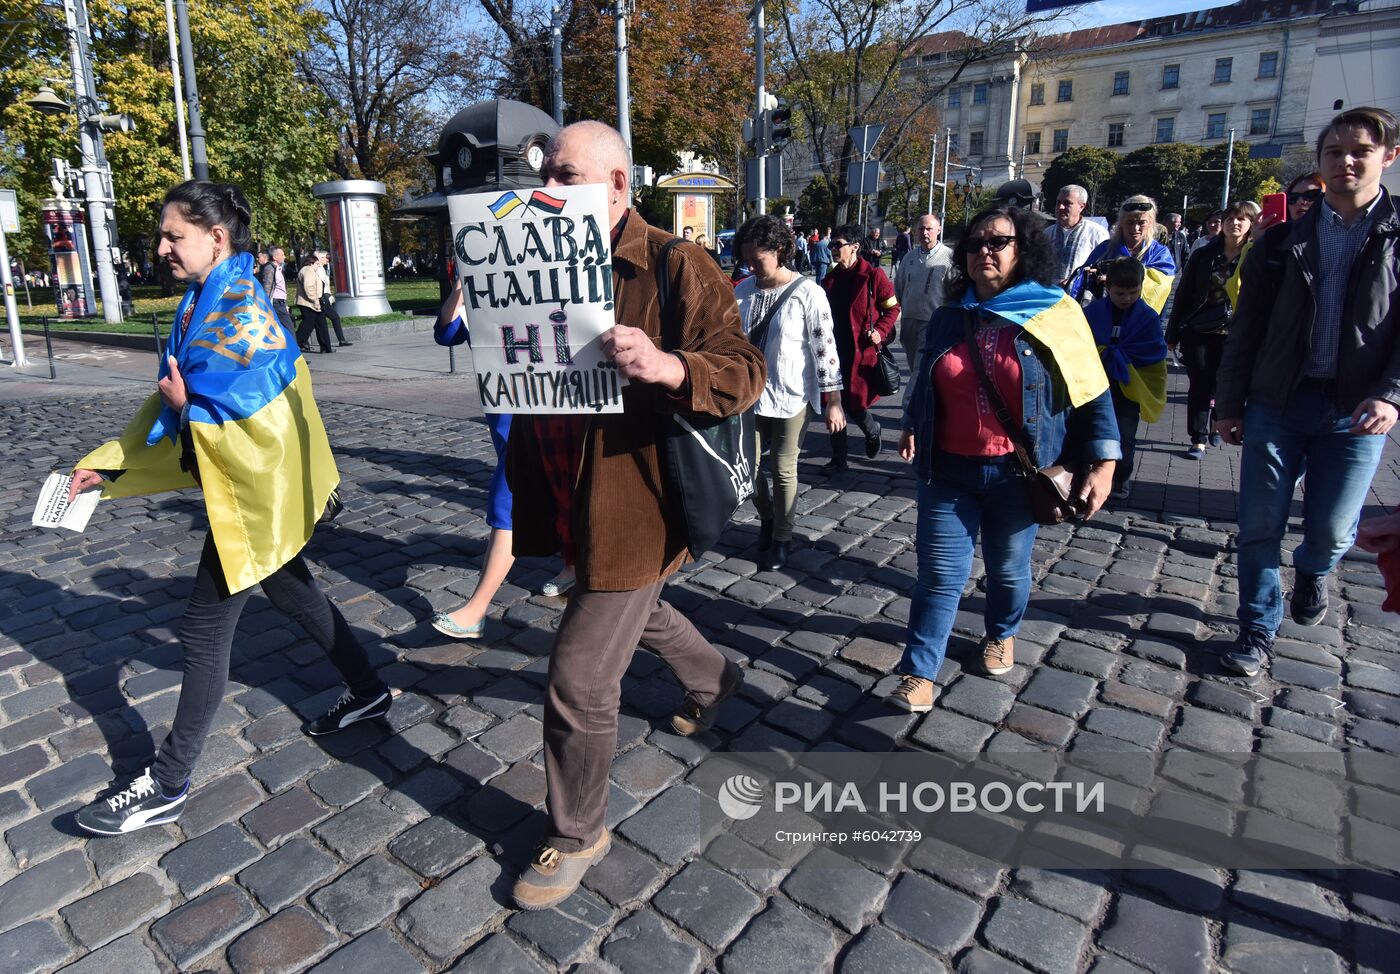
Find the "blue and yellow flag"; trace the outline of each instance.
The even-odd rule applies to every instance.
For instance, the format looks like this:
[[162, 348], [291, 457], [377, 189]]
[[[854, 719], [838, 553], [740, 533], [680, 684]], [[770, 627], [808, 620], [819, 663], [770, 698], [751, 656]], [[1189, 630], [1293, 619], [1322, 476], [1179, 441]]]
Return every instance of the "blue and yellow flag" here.
[[1089, 303], [1084, 312], [1098, 347], [1109, 380], [1117, 382], [1123, 395], [1139, 405], [1142, 418], [1149, 423], [1157, 422], [1165, 407], [1167, 391], [1167, 375], [1166, 358], [1168, 352], [1159, 317], [1142, 299], [1129, 308], [1118, 323], [1116, 336], [1113, 318], [1113, 305], [1107, 297]]
[[1065, 383], [1072, 405], [1078, 407], [1096, 398], [1108, 389], [1108, 381], [1091, 333], [1079, 304], [1062, 289], [1027, 280], [1016, 284], [985, 302], [978, 302], [973, 288], [966, 289], [961, 305], [994, 314], [1020, 326], [1038, 342], [1049, 350]]
[[[179, 306], [166, 352], [175, 358], [188, 390], [188, 424], [210, 526], [229, 591], [242, 591], [276, 571], [303, 548], [339, 479], [326, 433], [313, 397], [309, 372], [292, 336], [281, 326], [253, 272], [253, 256], [244, 252], [216, 265], [202, 286], [192, 284]], [[124, 497], [195, 486], [192, 475], [180, 469], [180, 416], [155, 395], [148, 399], [119, 439], [104, 444], [77, 463], [78, 468], [123, 472], [119, 479], [105, 483], [103, 497]], [[170, 370], [163, 356], [157, 374], [163, 378]]]
[[490, 204], [489, 208], [496, 219], [501, 219], [525, 204], [515, 192], [507, 191]]

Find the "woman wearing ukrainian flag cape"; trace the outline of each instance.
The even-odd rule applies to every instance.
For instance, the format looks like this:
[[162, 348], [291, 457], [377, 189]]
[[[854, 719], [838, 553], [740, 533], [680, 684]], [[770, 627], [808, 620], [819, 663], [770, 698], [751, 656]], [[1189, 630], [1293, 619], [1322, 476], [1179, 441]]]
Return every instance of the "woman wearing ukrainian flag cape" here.
[[[920, 355], [903, 419], [899, 453], [916, 464], [918, 499], [916, 531], [917, 577], [911, 596], [906, 648], [898, 670], [902, 679], [889, 699], [894, 705], [913, 712], [928, 712], [980, 534], [986, 573], [985, 635], [981, 648], [982, 669], [993, 676], [1009, 672], [1014, 664], [1013, 645], [1030, 593], [1032, 547], [1037, 531], [1027, 479], [1014, 451], [1021, 440], [1035, 468], [1070, 462], [1083, 465], [1084, 474], [1072, 488], [1082, 517], [1092, 516], [1107, 499], [1121, 448], [1106, 373], [1079, 304], [1060, 288], [1053, 249], [1034, 213], [1000, 206], [976, 215], [954, 251], [945, 285], [948, 302], [934, 313], [919, 344]], [[995, 405], [988, 383], [1006, 408]]]
[[[1102, 295], [1103, 278], [1101, 262], [1126, 256], [1135, 258], [1144, 265], [1145, 275], [1142, 291], [1142, 300], [1157, 313], [1161, 313], [1171, 292], [1172, 282], [1177, 270], [1169, 248], [1156, 239], [1157, 223], [1157, 208], [1154, 199], [1144, 195], [1134, 195], [1122, 202], [1116, 224], [1108, 239], [1092, 251], [1071, 285], [1071, 294], [1078, 297], [1088, 282], [1093, 284], [1092, 290]], [[1096, 278], [1094, 282], [1085, 281], [1088, 276]]]
[[224, 693], [235, 626], [254, 585], [260, 585], [273, 604], [297, 621], [330, 657], [350, 687], [330, 711], [308, 724], [310, 734], [328, 733], [387, 712], [391, 696], [345, 619], [313, 581], [300, 553], [340, 480], [313, 396], [309, 373], [292, 336], [279, 324], [253, 272], [248, 204], [238, 186], [190, 180], [169, 191], [162, 211], [160, 255], [168, 258], [174, 277], [189, 284], [175, 317], [156, 388], [119, 439], [104, 444], [76, 464], [72, 493], [102, 485], [104, 498], [124, 497], [198, 486], [202, 489], [210, 526], [179, 635], [184, 653], [184, 677], [172, 726], [151, 766], [137, 779], [117, 786], [77, 813], [77, 824], [94, 834], [119, 834], [177, 819], [189, 793], [189, 777]]

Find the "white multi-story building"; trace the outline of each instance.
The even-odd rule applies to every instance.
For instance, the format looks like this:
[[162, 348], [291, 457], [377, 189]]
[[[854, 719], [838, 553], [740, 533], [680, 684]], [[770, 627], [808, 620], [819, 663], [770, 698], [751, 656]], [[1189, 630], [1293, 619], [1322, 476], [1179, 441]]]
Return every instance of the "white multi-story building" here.
[[[969, 66], [943, 94], [937, 109], [952, 138], [954, 159], [980, 169], [984, 187], [1021, 175], [1038, 185], [1041, 168], [1070, 147], [1090, 144], [1126, 152], [1154, 143], [1183, 142], [1210, 145], [1235, 137], [1250, 142], [1254, 156], [1283, 156], [1288, 172], [1308, 166], [1315, 132], [1332, 116], [1334, 103], [1400, 108], [1400, 0], [1244, 0], [1227, 6], [1130, 23], [1076, 31], [1011, 45], [989, 59]], [[903, 67], [903, 84], [938, 85], [952, 75], [967, 38], [958, 33], [929, 35]]]

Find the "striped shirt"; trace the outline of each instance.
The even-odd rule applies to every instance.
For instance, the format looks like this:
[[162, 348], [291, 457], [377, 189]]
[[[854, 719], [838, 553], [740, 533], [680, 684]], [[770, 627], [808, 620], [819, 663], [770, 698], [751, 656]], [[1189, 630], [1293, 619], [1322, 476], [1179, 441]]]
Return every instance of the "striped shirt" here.
[[1324, 199], [1317, 223], [1318, 264], [1319, 270], [1316, 288], [1316, 317], [1313, 329], [1307, 375], [1316, 378], [1333, 378], [1336, 374], [1343, 311], [1351, 268], [1365, 241], [1370, 227], [1378, 197], [1348, 225]]

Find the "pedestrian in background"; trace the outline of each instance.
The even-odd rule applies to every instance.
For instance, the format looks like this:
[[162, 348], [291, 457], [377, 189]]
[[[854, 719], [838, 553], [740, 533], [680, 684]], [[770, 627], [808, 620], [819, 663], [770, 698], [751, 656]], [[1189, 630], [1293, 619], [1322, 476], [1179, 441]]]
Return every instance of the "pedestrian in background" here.
[[[285, 251], [280, 247], [272, 247], [269, 252], [269, 261], [257, 270], [257, 276], [270, 302], [278, 321], [289, 335], [296, 335], [297, 331], [290, 314], [287, 297], [285, 270]], [[310, 351], [303, 345], [301, 351]]]
[[330, 344], [329, 334], [322, 308], [322, 301], [326, 289], [319, 269], [317, 257], [312, 253], [306, 257], [298, 274], [297, 303], [301, 319], [301, 325], [297, 332], [298, 345], [304, 351], [309, 351], [307, 340], [314, 329], [322, 354], [330, 354], [336, 350]]
[[[253, 271], [249, 206], [237, 185], [188, 180], [168, 192], [160, 219], [161, 251], [186, 287], [158, 374], [157, 393], [150, 397], [118, 440], [108, 442], [77, 462], [70, 497], [105, 482], [104, 497], [127, 497], [191, 487], [201, 488], [209, 525], [179, 634], [184, 673], [171, 728], [151, 765], [135, 780], [109, 791], [78, 812], [77, 825], [94, 834], [120, 834], [178, 819], [189, 795], [189, 780], [224, 694], [237, 621], [255, 586], [260, 586], [273, 605], [301, 625], [326, 654], [349, 686], [336, 704], [305, 728], [313, 735], [327, 734], [388, 713], [392, 696], [345, 618], [314, 581], [300, 553], [333, 497], [339, 478], [304, 361], [280, 331], [260, 285], [245, 286]], [[251, 330], [230, 335], [230, 321]]]
[[1400, 272], [1400, 215], [1380, 179], [1400, 154], [1400, 128], [1392, 112], [1364, 106], [1339, 113], [1316, 140], [1319, 169], [1326, 186], [1323, 199], [1299, 219], [1268, 228], [1244, 260], [1237, 310], [1219, 367], [1215, 428], [1227, 443], [1243, 445], [1240, 478], [1238, 552], [1239, 636], [1220, 661], [1230, 670], [1253, 678], [1267, 661], [1283, 616], [1279, 558], [1298, 478], [1307, 470], [1302, 542], [1292, 554], [1295, 577], [1289, 612], [1297, 625], [1317, 625], [1328, 612], [1328, 578], [1353, 541], [1361, 511], [1388, 435], [1400, 414], [1400, 310], [1395, 301]]
[[1088, 193], [1082, 186], [1071, 184], [1061, 188], [1057, 198], [1054, 223], [1046, 227], [1044, 232], [1051, 242], [1056, 262], [1056, 276], [1062, 287], [1069, 288], [1075, 271], [1086, 262], [1090, 253], [1108, 238], [1108, 229], [1095, 220], [1085, 218], [1083, 212], [1088, 200]]
[[944, 280], [951, 265], [952, 251], [941, 239], [941, 223], [935, 214], [925, 214], [917, 221], [915, 229], [915, 244], [900, 261], [895, 280], [895, 293], [900, 309], [899, 335], [912, 374], [916, 366], [920, 338], [935, 310], [944, 304]]
[[1254, 209], [1242, 202], [1235, 202], [1223, 211], [1222, 229], [1207, 245], [1191, 255], [1178, 287], [1166, 335], [1167, 344], [1174, 353], [1179, 345], [1188, 375], [1187, 412], [1187, 432], [1191, 444], [1187, 456], [1200, 461], [1204, 456], [1208, 445], [1218, 448], [1222, 442], [1220, 435], [1212, 429], [1217, 376], [1240, 289], [1242, 259], [1251, 235]]
[[1176, 266], [1166, 245], [1156, 239], [1156, 202], [1149, 197], [1139, 194], [1127, 198], [1120, 206], [1118, 218], [1106, 241], [1091, 252], [1081, 273], [1079, 286], [1090, 290], [1097, 296], [1102, 296], [1105, 285], [1103, 266], [1106, 261], [1125, 256], [1132, 257], [1144, 265], [1143, 300], [1160, 315], [1171, 292]]
[[329, 270], [330, 256], [328, 251], [318, 249], [315, 253], [318, 270], [322, 279], [323, 287], [322, 310], [334, 331], [339, 347], [351, 347], [354, 343], [346, 339], [338, 310], [335, 303], [335, 293]]
[[829, 228], [825, 233], [810, 243], [810, 255], [813, 267], [815, 282], [822, 283], [825, 279], [831, 266], [832, 256]]
[[1288, 220], [1294, 222], [1301, 220], [1311, 207], [1321, 200], [1325, 188], [1320, 173], [1315, 170], [1295, 177], [1285, 189]]
[[[793, 533], [798, 484], [797, 462], [810, 411], [823, 417], [829, 434], [844, 429], [845, 419], [841, 404], [842, 378], [830, 307], [822, 287], [787, 267], [794, 248], [794, 236], [781, 219], [767, 214], [749, 219], [736, 234], [736, 245], [755, 273], [739, 284], [735, 292], [745, 332], [765, 355], [766, 381], [754, 410], [759, 464], [754, 502], [760, 516], [759, 569], [774, 572], [786, 566]], [[761, 461], [766, 448], [768, 455], [766, 472]]]
[[1191, 246], [1188, 257], [1209, 244], [1221, 231], [1224, 214], [1224, 210], [1214, 210], [1209, 213], [1201, 228], [1201, 232]]
[[[899, 309], [893, 286], [883, 271], [867, 262], [860, 254], [862, 243], [860, 226], [852, 224], [839, 228], [831, 239], [835, 265], [823, 283], [830, 303], [843, 381], [842, 404], [848, 424], [855, 423], [865, 434], [865, 453], [873, 460], [881, 450], [881, 426], [868, 409], [879, 399], [874, 390], [880, 346], [891, 339], [898, 319]], [[823, 468], [826, 473], [844, 472], [848, 463], [848, 431], [845, 427], [831, 433], [832, 460]]]
[[986, 568], [985, 634], [981, 644], [981, 665], [988, 674], [1003, 675], [1014, 666], [1014, 641], [1030, 595], [1032, 546], [1038, 529], [1017, 448], [1038, 468], [1064, 461], [1084, 464], [1086, 472], [1073, 487], [1084, 518], [1092, 516], [1109, 496], [1115, 463], [1121, 452], [1107, 379], [1080, 306], [1059, 287], [1055, 255], [1036, 215], [1021, 208], [998, 206], [975, 215], [955, 249], [947, 282], [948, 303], [934, 313], [901, 425], [900, 456], [915, 463], [918, 489], [917, 578], [911, 596], [906, 648], [897, 672], [903, 677], [889, 699], [896, 707], [916, 713], [932, 710], [934, 689], [979, 539]]

